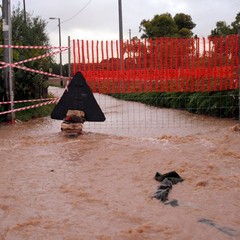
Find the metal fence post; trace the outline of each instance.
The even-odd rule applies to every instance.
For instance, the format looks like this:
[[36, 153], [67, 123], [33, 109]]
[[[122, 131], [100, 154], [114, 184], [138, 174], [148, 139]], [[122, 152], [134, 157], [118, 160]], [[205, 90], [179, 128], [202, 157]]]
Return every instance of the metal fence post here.
[[70, 81], [71, 77], [71, 40], [69, 35], [68, 37], [68, 77], [69, 77], [68, 81]]

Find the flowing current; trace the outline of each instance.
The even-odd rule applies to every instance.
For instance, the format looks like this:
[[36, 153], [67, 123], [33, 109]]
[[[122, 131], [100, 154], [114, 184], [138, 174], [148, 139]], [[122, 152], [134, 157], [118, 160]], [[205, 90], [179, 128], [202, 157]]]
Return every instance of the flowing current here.
[[[239, 121], [219, 119], [194, 115], [183, 111], [153, 108], [142, 104], [117, 100], [105, 95], [96, 95], [96, 99], [104, 112], [107, 120], [103, 123], [84, 123], [83, 134], [76, 138], [68, 138], [60, 132], [61, 121], [53, 120], [49, 117], [37, 119], [22, 123], [18, 122], [12, 125], [0, 125], [0, 240], [136, 240], [179, 239], [183, 240], [230, 239], [240, 239], [240, 132], [238, 127]], [[169, 201], [176, 199], [178, 206], [163, 203], [152, 197], [160, 184], [153, 179], [156, 172], [164, 173], [175, 171], [185, 180], [173, 186], [169, 194]], [[49, 90], [57, 96], [61, 96], [62, 90], [53, 87]]]

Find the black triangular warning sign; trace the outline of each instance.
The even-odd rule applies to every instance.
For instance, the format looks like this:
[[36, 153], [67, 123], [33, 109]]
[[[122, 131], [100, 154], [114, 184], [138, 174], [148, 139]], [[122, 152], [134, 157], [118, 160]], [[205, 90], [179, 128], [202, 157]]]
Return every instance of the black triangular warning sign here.
[[105, 117], [93, 94], [91, 90], [87, 84], [83, 76], [80, 72], [77, 72], [70, 82], [68, 86], [68, 89], [65, 90], [62, 96], [57, 104], [53, 110], [51, 114], [51, 119], [63, 120], [66, 116], [68, 110], [79, 110], [84, 112], [85, 114], [85, 121], [101, 122], [105, 121]]

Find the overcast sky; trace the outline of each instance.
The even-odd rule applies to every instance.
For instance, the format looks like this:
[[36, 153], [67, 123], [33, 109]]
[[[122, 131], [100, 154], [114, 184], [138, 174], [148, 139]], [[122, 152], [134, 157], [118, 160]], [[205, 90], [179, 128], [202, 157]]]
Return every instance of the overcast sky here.
[[[67, 46], [68, 35], [73, 39], [102, 40], [114, 40], [118, 39], [119, 35], [118, 0], [70, 0], [66, 1], [54, 0], [25, 0], [26, 6], [26, 11], [31, 13], [34, 16], [39, 16], [48, 22], [47, 29], [52, 46], [58, 46], [58, 24], [57, 20], [50, 20], [49, 17], [55, 17], [61, 19], [62, 46]], [[196, 26], [192, 31], [200, 37], [206, 37], [210, 34], [211, 30], [215, 28], [216, 22], [222, 20], [229, 24], [234, 21], [237, 14], [240, 10], [240, 0], [122, 0], [123, 28], [124, 39], [129, 39], [129, 29], [131, 29], [131, 36], [140, 36], [139, 29], [140, 22], [144, 19], [152, 19], [154, 15], [169, 12], [173, 16], [177, 13], [181, 13], [189, 14]], [[23, 0], [11, 0], [12, 8], [19, 3], [21, 8], [23, 7]]]

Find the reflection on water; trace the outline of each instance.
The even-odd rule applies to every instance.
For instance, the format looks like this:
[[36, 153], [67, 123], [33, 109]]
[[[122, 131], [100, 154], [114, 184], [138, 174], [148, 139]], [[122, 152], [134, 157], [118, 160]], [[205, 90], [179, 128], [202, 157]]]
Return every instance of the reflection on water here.
[[[107, 121], [103, 123], [85, 123], [83, 135], [76, 138], [65, 138], [60, 131], [61, 122], [46, 118], [36, 119], [26, 123], [17, 123], [13, 125], [0, 125], [0, 240], [48, 239], [55, 240], [64, 239], [68, 240], [95, 239], [107, 240], [112, 239], [205, 239], [240, 239], [240, 221], [239, 217], [240, 201], [239, 175], [240, 165], [240, 133], [232, 128], [238, 122], [230, 120], [216, 119], [188, 114], [184, 112], [148, 107], [141, 104], [123, 102], [106, 96], [96, 95], [97, 100], [106, 115]], [[174, 208], [151, 198], [159, 185], [153, 178], [157, 171], [163, 173], [176, 170], [186, 180], [174, 186], [169, 195], [169, 199], [178, 199], [179, 206]]]

